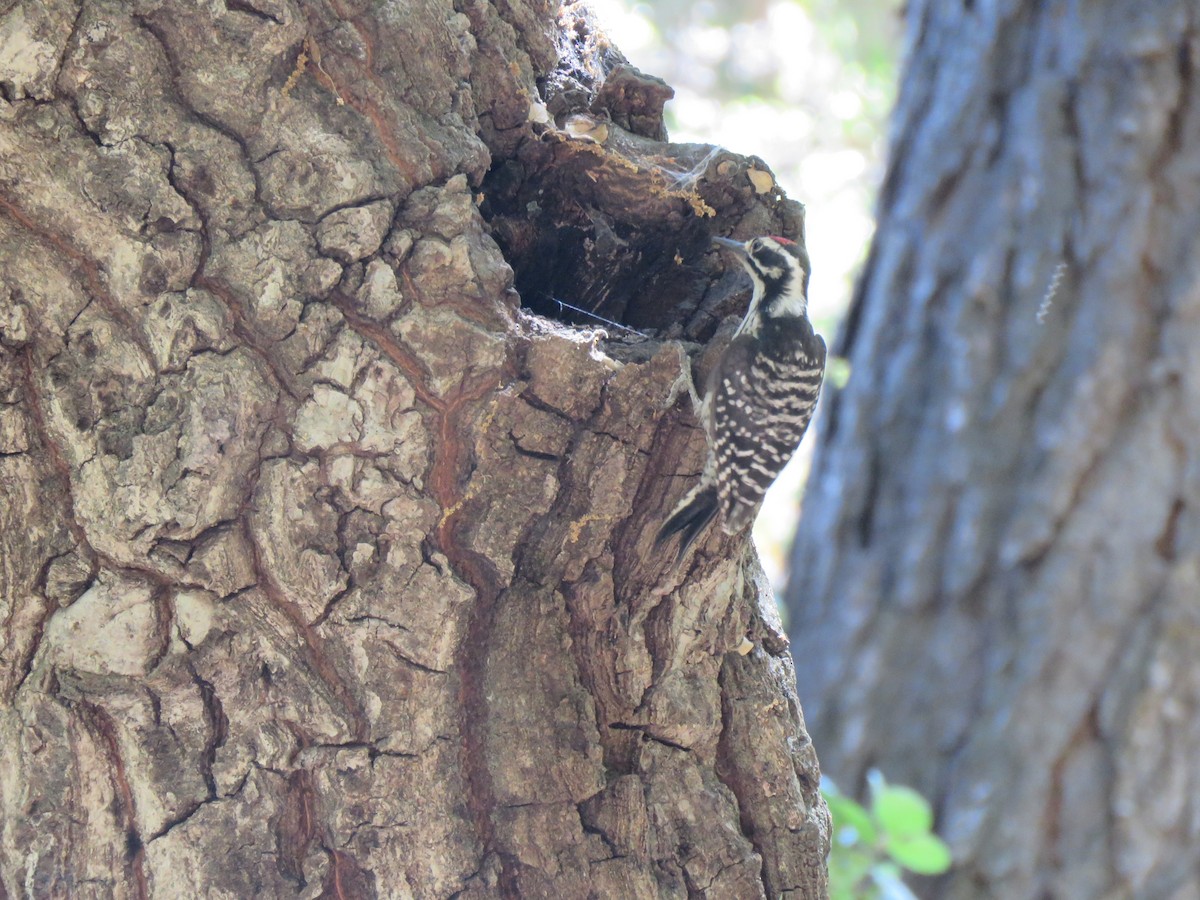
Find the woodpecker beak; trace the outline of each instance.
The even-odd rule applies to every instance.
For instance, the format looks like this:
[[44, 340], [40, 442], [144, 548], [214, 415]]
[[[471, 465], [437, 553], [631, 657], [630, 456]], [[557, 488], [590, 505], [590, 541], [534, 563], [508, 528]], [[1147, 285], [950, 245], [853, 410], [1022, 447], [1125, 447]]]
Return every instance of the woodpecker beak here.
[[713, 243], [726, 248], [736, 253], [741, 257], [745, 257], [748, 255], [743, 243], [732, 239], [718, 236], [712, 238]]

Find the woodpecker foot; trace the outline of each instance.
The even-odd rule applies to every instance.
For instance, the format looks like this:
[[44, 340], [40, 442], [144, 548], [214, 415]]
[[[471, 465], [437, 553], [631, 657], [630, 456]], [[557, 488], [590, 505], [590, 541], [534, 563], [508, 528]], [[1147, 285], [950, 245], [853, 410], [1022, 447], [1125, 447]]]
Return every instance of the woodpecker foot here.
[[665, 405], [668, 409], [674, 405], [680, 395], [686, 390], [691, 400], [694, 415], [700, 420], [703, 402], [697, 391], [692, 374], [691, 359], [681, 342], [672, 342], [678, 349], [680, 360], [679, 372], [671, 386]]

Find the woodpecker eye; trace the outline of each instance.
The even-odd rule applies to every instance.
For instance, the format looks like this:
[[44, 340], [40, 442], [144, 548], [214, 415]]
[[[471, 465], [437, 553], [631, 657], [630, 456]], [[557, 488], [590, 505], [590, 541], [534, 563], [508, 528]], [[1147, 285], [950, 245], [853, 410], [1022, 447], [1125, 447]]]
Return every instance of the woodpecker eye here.
[[756, 253], [762, 249], [763, 245], [761, 239], [756, 238], [751, 242], [750, 247], [750, 251]]

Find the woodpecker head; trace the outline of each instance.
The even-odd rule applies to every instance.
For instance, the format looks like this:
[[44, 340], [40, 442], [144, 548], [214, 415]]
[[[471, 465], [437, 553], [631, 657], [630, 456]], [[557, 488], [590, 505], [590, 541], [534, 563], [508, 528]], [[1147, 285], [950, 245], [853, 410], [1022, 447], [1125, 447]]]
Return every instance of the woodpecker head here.
[[714, 242], [735, 252], [754, 282], [754, 292], [746, 319], [747, 323], [757, 316], [766, 318], [807, 315], [807, 290], [810, 271], [810, 264], [806, 250], [800, 245], [788, 239], [776, 236], [754, 238], [743, 243], [723, 237], [713, 237]]

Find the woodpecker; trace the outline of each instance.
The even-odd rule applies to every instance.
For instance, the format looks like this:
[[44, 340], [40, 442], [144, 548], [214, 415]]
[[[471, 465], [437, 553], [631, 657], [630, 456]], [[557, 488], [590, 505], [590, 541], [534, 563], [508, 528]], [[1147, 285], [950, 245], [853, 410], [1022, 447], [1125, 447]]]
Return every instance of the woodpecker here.
[[696, 412], [708, 440], [707, 462], [699, 484], [685, 496], [658, 532], [656, 547], [680, 533], [678, 559], [720, 511], [725, 534], [738, 534], [752, 522], [769, 487], [797, 449], [806, 430], [818, 400], [826, 362], [826, 343], [813, 329], [807, 315], [807, 291], [811, 265], [804, 247], [788, 239], [775, 236], [755, 238], [743, 243], [718, 236], [713, 242], [734, 252], [753, 280], [753, 293], [748, 310], [729, 344], [710, 374]]

